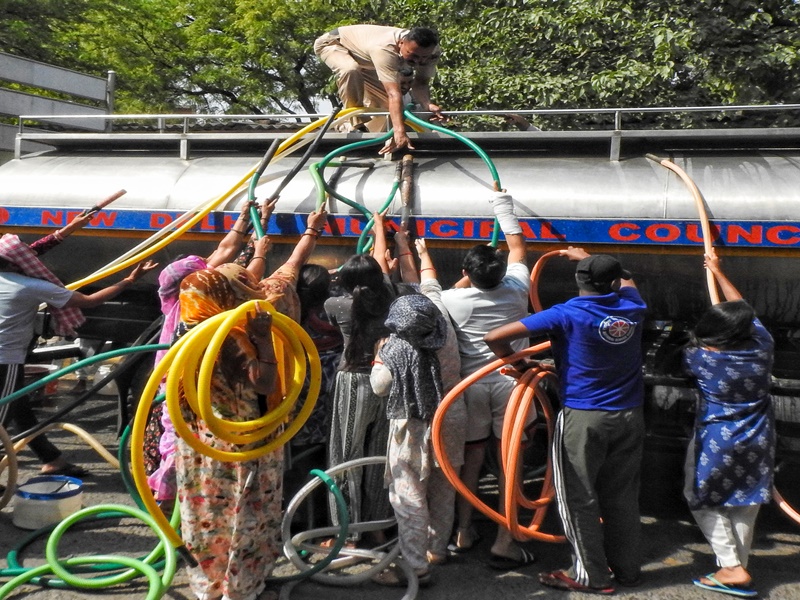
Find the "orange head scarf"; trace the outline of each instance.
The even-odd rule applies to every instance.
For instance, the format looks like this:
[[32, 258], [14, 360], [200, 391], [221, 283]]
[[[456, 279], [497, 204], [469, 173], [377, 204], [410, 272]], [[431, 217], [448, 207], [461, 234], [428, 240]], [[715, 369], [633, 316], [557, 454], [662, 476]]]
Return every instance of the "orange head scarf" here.
[[226, 278], [232, 289], [235, 296], [242, 302], [253, 299], [265, 299], [265, 293], [260, 287], [258, 281], [254, 275], [241, 266], [234, 263], [226, 263], [215, 268], [215, 270]]

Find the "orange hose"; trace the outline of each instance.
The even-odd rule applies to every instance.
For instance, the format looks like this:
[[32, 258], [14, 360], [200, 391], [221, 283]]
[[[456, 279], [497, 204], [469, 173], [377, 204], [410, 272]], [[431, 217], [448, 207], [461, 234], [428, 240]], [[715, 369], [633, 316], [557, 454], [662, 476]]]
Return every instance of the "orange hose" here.
[[549, 259], [555, 256], [559, 256], [561, 252], [560, 250], [556, 250], [545, 253], [538, 259], [531, 272], [530, 283], [531, 281], [529, 293], [531, 304], [535, 312], [541, 312], [543, 309], [539, 298], [538, 291], [539, 280], [544, 266]]
[[[504, 514], [499, 513], [480, 500], [460, 479], [445, 453], [442, 438], [442, 426], [446, 412], [467, 387], [505, 365], [549, 349], [551, 343], [545, 342], [493, 362], [464, 379], [447, 394], [436, 411], [432, 424], [432, 441], [434, 452], [443, 472], [455, 489], [475, 508], [511, 532], [517, 539], [534, 539], [547, 542], [560, 543], [565, 541], [564, 537], [539, 531], [549, 505], [553, 502], [555, 495], [552, 472], [551, 452], [548, 452], [544, 479], [539, 499], [531, 500], [526, 497], [517, 476], [521, 468], [522, 455], [520, 451], [525, 433], [528, 413], [534, 401], [540, 414], [544, 416], [548, 439], [547, 447], [551, 448], [555, 422], [555, 415], [549, 399], [540, 385], [546, 377], [555, 378], [553, 372], [540, 368], [532, 368], [519, 375], [519, 380], [509, 399], [504, 419], [500, 451], [500, 467], [505, 475]], [[556, 250], [544, 254], [539, 258], [531, 272], [530, 300], [535, 312], [542, 311], [542, 306], [538, 294], [538, 285], [545, 263], [552, 257], [561, 255], [561, 251]], [[534, 512], [529, 526], [519, 524], [518, 512], [520, 506]]]
[[[705, 254], [710, 254], [712, 246], [712, 237], [709, 220], [705, 208], [705, 203], [702, 195], [697, 186], [684, 170], [671, 161], [666, 159], [661, 159], [648, 153], [647, 157], [677, 174], [693, 196], [698, 214], [700, 218], [704, 249]], [[720, 300], [714, 276], [709, 270], [706, 270], [707, 287], [712, 304], [718, 304]]]
[[[517, 410], [512, 413], [514, 423], [509, 435], [502, 461], [507, 480], [507, 489], [513, 489], [514, 493], [505, 493], [504, 511], [510, 532], [518, 539], [529, 538], [558, 543], [564, 541], [564, 537], [540, 532], [539, 529], [546, 515], [546, 510], [556, 497], [552, 477], [552, 468], [549, 451], [545, 472], [545, 476], [539, 498], [535, 500], [529, 500], [525, 495], [518, 474], [521, 468], [522, 453], [518, 451], [514, 452], [513, 448], [521, 448], [526, 428], [526, 417], [534, 399], [538, 402], [547, 423], [548, 437], [548, 449], [551, 445], [554, 423], [552, 411], [547, 396], [539, 385], [545, 377], [553, 377], [553, 374], [542, 369], [530, 369], [522, 375], [530, 374], [524, 386], [518, 385], [514, 393], [520, 398]], [[519, 523], [518, 510], [520, 506], [533, 510], [533, 516], [529, 525], [524, 527]]]
[[779, 507], [786, 515], [800, 525], [800, 515], [783, 497], [774, 486], [772, 491], [773, 499]]
[[[526, 424], [528, 411], [535, 395], [535, 387], [544, 375], [550, 373], [538, 368], [528, 370], [520, 376], [520, 381], [515, 388], [506, 411], [501, 442], [501, 467], [506, 475], [506, 496], [505, 516], [487, 505], [463, 484], [444, 451], [442, 436], [442, 428], [446, 412], [467, 387], [507, 364], [549, 349], [551, 343], [545, 342], [492, 362], [461, 381], [447, 394], [438, 407], [432, 422], [432, 442], [435, 455], [444, 474], [457, 491], [479, 511], [500, 525], [508, 529], [518, 537], [550, 542], [564, 542], [564, 537], [540, 532], [538, 529], [554, 496], [551, 481], [551, 472], [546, 475], [541, 498], [533, 502], [526, 500], [517, 485], [516, 474], [520, 467], [520, 447]], [[535, 506], [532, 524], [526, 527], [520, 526], [516, 518], [517, 508], [522, 500], [524, 506]], [[540, 407], [544, 402], [543, 414], [552, 416], [552, 410], [543, 392], [544, 401], [539, 399]], [[548, 472], [550, 467], [548, 459]]]

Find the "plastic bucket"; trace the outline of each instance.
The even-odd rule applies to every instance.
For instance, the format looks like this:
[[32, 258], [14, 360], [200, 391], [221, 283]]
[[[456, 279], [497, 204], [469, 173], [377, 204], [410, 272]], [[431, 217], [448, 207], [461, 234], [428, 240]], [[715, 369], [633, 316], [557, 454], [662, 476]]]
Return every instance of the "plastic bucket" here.
[[[94, 376], [94, 382], [99, 381], [108, 375], [114, 369], [115, 365], [111, 364], [104, 364], [98, 368]], [[118, 390], [115, 379], [111, 379], [105, 386], [96, 392], [101, 395], [118, 395]]]
[[[57, 371], [58, 366], [50, 364], [30, 364], [24, 366], [25, 385], [28, 385], [45, 377]], [[58, 387], [58, 380], [54, 379], [38, 390], [44, 395], [49, 396], [57, 393]]]
[[43, 475], [32, 478], [18, 487], [15, 495], [13, 517], [12, 521], [15, 526], [22, 529], [35, 530], [50, 525], [58, 523], [81, 508], [82, 502], [83, 482], [79, 479], [63, 475]]

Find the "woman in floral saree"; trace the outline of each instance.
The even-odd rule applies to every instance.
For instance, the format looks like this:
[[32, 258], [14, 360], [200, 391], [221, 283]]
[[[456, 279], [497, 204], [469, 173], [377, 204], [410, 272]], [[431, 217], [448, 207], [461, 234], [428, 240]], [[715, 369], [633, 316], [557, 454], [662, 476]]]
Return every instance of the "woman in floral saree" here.
[[[242, 462], [222, 462], [195, 451], [183, 440], [179, 438], [176, 458], [178, 497], [180, 505], [182, 538], [200, 566], [189, 569], [189, 580], [193, 593], [201, 600], [255, 600], [264, 588], [264, 582], [271, 572], [280, 547], [283, 450], [278, 449], [256, 459]], [[246, 324], [232, 329], [222, 346], [214, 367], [211, 384], [211, 400], [214, 413], [225, 420], [240, 421], [256, 419], [276, 404], [276, 361], [271, 338], [271, 314], [257, 310], [255, 316], [248, 315]], [[214, 269], [201, 270], [187, 276], [181, 284], [179, 336], [203, 321], [253, 298], [264, 298], [256, 279], [238, 265], [227, 264]], [[234, 445], [211, 434], [205, 423], [192, 413], [182, 397], [181, 404], [183, 416], [191, 430], [204, 444], [223, 451], [247, 450], [264, 442], [248, 445]]]

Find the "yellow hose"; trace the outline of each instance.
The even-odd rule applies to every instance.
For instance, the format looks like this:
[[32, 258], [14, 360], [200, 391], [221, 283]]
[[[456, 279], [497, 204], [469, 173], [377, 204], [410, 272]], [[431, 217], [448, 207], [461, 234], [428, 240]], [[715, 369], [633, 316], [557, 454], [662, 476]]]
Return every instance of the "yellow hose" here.
[[[184, 544], [160, 509], [147, 482], [143, 453], [145, 428], [152, 400], [156, 395], [162, 378], [167, 374], [167, 391], [166, 406], [177, 435], [195, 451], [224, 462], [252, 460], [273, 451], [284, 444], [304, 425], [315, 405], [321, 385], [321, 367], [317, 350], [308, 334], [293, 320], [277, 312], [268, 302], [254, 300], [234, 309], [208, 319], [191, 330], [174, 344], [159, 363], [148, 381], [139, 401], [131, 432], [131, 466], [134, 482], [144, 505], [175, 546], [179, 547]], [[277, 408], [260, 419], [244, 422], [245, 435], [240, 433], [244, 423], [224, 420], [214, 416], [210, 392], [210, 374], [217, 359], [220, 347], [232, 328], [243, 323], [248, 313], [257, 305], [271, 313], [273, 318], [273, 344], [280, 340], [288, 345], [288, 352], [276, 353], [279, 374], [292, 373], [291, 381], [285, 385], [286, 395]], [[295, 418], [281, 432], [266, 443], [254, 449], [227, 452], [203, 444], [193, 433], [184, 419], [180, 404], [179, 381], [189, 392], [186, 398], [195, 414], [220, 433], [219, 438], [238, 444], [262, 441], [273, 435], [294, 406], [302, 390], [306, 372], [308, 363], [310, 385], [302, 407]], [[287, 370], [287, 355], [292, 367]]]
[[16, 455], [16, 449], [13, 445], [11, 438], [4, 427], [0, 426], [0, 442], [7, 452], [0, 463], [0, 474], [8, 464], [8, 476], [5, 485], [5, 489], [0, 496], [0, 510], [9, 503], [15, 492], [18, 475], [18, 463]]
[[[200, 205], [199, 211], [165, 238], [148, 247], [141, 252], [122, 260], [118, 260], [88, 276], [66, 286], [69, 290], [75, 290], [113, 274], [133, 265], [150, 256], [182, 235], [200, 221], [219, 205], [246, 187], [258, 165], [249, 170], [235, 185], [217, 198]], [[279, 160], [302, 146], [297, 143], [306, 135], [324, 124], [326, 117], [309, 124], [280, 144], [278, 151], [274, 160]], [[342, 110], [337, 117], [336, 124], [346, 118], [365, 111], [361, 107]], [[162, 229], [150, 239], [159, 238], [164, 234]], [[185, 215], [190, 214], [197, 209], [193, 209], [177, 220], [181, 223]]]
[[[288, 372], [292, 374], [292, 380], [288, 388], [289, 392], [278, 407], [259, 418], [251, 421], [227, 422], [219, 418], [212, 412], [209, 392], [212, 378], [214, 363], [205, 360], [200, 367], [197, 380], [198, 384], [199, 415], [206, 424], [211, 432], [226, 441], [242, 444], [251, 443], [260, 439], [257, 433], [241, 433], [261, 429], [266, 429], [265, 433], [270, 433], [278, 427], [294, 405], [302, 388], [306, 373], [306, 362], [302, 344], [298, 338], [292, 335], [291, 327], [292, 319], [276, 312], [266, 301], [264, 303], [284, 326], [277, 328], [278, 337], [289, 343], [291, 348], [289, 356], [293, 363]], [[237, 322], [242, 313], [240, 308], [240, 312], [232, 311], [220, 328], [213, 336], [206, 350], [207, 354], [216, 354], [224, 341], [226, 331], [230, 329], [230, 321]], [[186, 368], [193, 369], [196, 365], [188, 364]], [[235, 440], [236, 436], [240, 434], [240, 441]], [[276, 356], [285, 354], [281, 351]], [[229, 432], [237, 435], [229, 436]], [[284, 369], [288, 366], [284, 364]]]
[[[19, 440], [13, 446], [14, 452], [18, 452], [29, 444], [33, 439], [50, 431], [56, 429], [61, 429], [74, 434], [82, 439], [115, 469], [119, 469], [119, 462], [117, 458], [109, 452], [100, 442], [84, 429], [73, 424], [62, 422], [58, 422], [49, 424], [37, 432]], [[0, 463], [0, 471], [4, 468], [7, 458], [5, 456]]]

